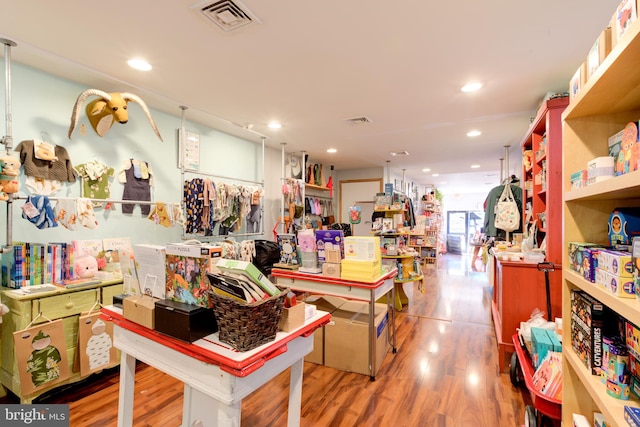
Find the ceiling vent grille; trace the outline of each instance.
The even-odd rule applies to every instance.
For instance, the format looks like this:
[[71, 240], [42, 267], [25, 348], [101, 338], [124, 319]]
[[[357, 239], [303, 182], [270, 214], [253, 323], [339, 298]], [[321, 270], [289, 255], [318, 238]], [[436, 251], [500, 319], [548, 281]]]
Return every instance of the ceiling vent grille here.
[[225, 31], [231, 31], [255, 22], [260, 22], [246, 7], [238, 1], [222, 0], [207, 5], [201, 8], [201, 12]]
[[363, 124], [372, 123], [373, 121], [369, 118], [365, 116], [360, 116], [362, 117], [357, 117], [346, 119], [345, 120], [348, 124], [353, 125], [359, 125]]
[[409, 154], [409, 152], [405, 150], [400, 150], [396, 151], [390, 152], [390, 155], [395, 156], [408, 156]]

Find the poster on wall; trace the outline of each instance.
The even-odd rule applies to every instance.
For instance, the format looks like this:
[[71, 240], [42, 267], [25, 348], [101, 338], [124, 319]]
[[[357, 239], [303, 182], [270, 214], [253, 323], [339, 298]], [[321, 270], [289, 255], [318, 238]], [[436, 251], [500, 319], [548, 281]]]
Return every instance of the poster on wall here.
[[79, 316], [78, 340], [79, 338], [78, 354], [80, 361], [80, 372], [83, 377], [106, 368], [114, 366], [118, 363], [117, 356], [117, 351], [113, 344], [113, 323], [100, 318], [100, 311]]
[[182, 159], [182, 164], [178, 166], [191, 170], [199, 170], [200, 160], [199, 134], [189, 131], [184, 131], [184, 139], [180, 145], [182, 151], [178, 159]]
[[16, 358], [20, 379], [22, 395], [28, 395], [40, 389], [68, 379], [70, 377], [63, 324], [63, 320], [56, 320], [19, 331], [13, 333], [15, 345]]

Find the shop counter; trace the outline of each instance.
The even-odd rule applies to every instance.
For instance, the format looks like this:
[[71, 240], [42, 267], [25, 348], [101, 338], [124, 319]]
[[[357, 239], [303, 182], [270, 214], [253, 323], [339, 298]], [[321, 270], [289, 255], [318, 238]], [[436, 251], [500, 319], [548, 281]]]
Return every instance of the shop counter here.
[[183, 342], [132, 322], [124, 318], [120, 309], [110, 306], [102, 309], [102, 318], [114, 322], [114, 346], [121, 351], [120, 384], [118, 418], [117, 427], [132, 427], [134, 398], [135, 362], [139, 360], [185, 383], [182, 426], [240, 426], [242, 399], [290, 367], [288, 426], [300, 426], [300, 418], [303, 366], [304, 356], [313, 350], [313, 332], [329, 322], [330, 314], [319, 311], [301, 327], [289, 332], [278, 332], [274, 341], [245, 352], [240, 352], [219, 341], [217, 332], [192, 343]]
[[272, 269], [272, 276], [276, 279], [278, 286], [311, 293], [329, 295], [369, 302], [369, 368], [371, 381], [375, 380], [376, 333], [375, 328], [375, 304], [377, 300], [391, 292], [391, 298], [387, 298], [387, 304], [391, 312], [391, 327], [389, 331], [393, 353], [396, 353], [395, 308], [393, 301], [395, 301], [395, 292], [394, 279], [398, 273], [396, 268], [369, 282], [364, 282], [349, 280], [317, 274], [303, 273], [294, 270]]

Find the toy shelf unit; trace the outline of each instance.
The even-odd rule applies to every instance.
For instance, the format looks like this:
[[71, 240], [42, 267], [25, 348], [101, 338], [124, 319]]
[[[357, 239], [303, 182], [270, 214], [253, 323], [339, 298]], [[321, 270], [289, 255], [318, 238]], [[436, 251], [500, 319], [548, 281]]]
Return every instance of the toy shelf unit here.
[[419, 282], [423, 280], [423, 276], [414, 254], [400, 254], [398, 255], [382, 255], [383, 262], [388, 263], [396, 264], [398, 270], [398, 274], [394, 280], [396, 283]]
[[[629, 173], [576, 188], [571, 186], [571, 174], [587, 169], [586, 165], [595, 158], [609, 156], [608, 139], [631, 123], [637, 123], [640, 118], [640, 69], [637, 65], [637, 59], [640, 55], [640, 20], [636, 19], [619, 39], [609, 54], [586, 82], [581, 83], [579, 89], [564, 112], [563, 145], [565, 152], [571, 154], [564, 157], [562, 184], [564, 191], [564, 219], [563, 230], [565, 242], [581, 242], [606, 243], [609, 216], [617, 206], [640, 206], [640, 172], [636, 163]], [[566, 247], [564, 253], [562, 289], [563, 295], [562, 312], [565, 325], [563, 329], [563, 379], [562, 417], [564, 425], [571, 425], [572, 413], [579, 413], [591, 418], [594, 411], [601, 412], [610, 426], [625, 426], [624, 405], [639, 407], [638, 400], [619, 400], [609, 395], [599, 376], [593, 375], [573, 348], [570, 321], [572, 313], [571, 295], [579, 290], [588, 297], [594, 298], [626, 321], [625, 326], [640, 325], [640, 312], [637, 301], [618, 297], [569, 268], [569, 255]]]
[[548, 99], [543, 102], [538, 111], [535, 118], [521, 143], [523, 158], [522, 182], [523, 190], [523, 230], [528, 230], [532, 221], [537, 221], [538, 235], [538, 246], [546, 236], [546, 260], [556, 263], [561, 264], [562, 244], [561, 238], [562, 188], [561, 182], [562, 170], [562, 114], [569, 102], [569, 96]]
[[438, 249], [437, 251], [438, 243], [438, 229], [433, 230], [425, 230], [423, 234], [408, 234], [408, 246], [413, 247], [418, 254], [424, 269], [434, 269], [437, 267]]

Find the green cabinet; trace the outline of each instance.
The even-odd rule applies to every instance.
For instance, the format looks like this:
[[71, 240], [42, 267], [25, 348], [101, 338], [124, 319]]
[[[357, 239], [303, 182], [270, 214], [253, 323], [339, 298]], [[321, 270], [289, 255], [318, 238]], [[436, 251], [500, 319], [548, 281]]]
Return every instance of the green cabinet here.
[[[79, 370], [74, 367], [77, 353], [78, 337], [78, 317], [92, 309], [99, 310], [100, 304], [111, 305], [114, 295], [122, 293], [123, 287], [121, 281], [111, 281], [98, 285], [94, 285], [77, 289], [68, 289], [60, 288], [54, 291], [31, 294], [25, 294], [18, 290], [4, 288], [0, 292], [0, 298], [10, 311], [2, 317], [0, 340], [1, 344], [0, 363], [0, 384], [19, 397], [22, 403], [29, 403], [38, 396], [56, 387], [82, 380]], [[21, 395], [20, 378], [15, 353], [13, 333], [26, 328], [31, 323], [36, 324], [59, 319], [63, 320], [66, 343], [66, 348], [71, 376], [68, 380], [40, 390], [30, 395]]]

